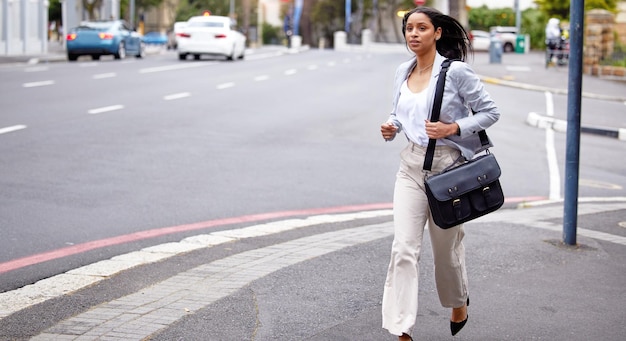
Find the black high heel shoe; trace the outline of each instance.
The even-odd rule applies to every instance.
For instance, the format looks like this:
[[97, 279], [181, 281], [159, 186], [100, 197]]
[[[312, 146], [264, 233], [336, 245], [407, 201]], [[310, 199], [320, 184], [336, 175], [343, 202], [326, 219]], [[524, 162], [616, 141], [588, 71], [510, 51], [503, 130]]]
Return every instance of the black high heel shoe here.
[[[466, 312], [466, 317], [463, 321], [459, 322], [456, 322], [450, 321], [450, 327], [452, 336], [454, 336], [463, 328], [467, 321], [469, 316]], [[470, 302], [468, 296], [466, 306], [469, 306]]]

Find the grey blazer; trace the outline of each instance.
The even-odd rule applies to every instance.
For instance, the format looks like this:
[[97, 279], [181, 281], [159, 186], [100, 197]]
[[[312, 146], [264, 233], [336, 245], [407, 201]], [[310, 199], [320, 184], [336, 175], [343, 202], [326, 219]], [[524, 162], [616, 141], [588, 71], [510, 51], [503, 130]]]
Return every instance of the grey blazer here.
[[[477, 153], [485, 149], [481, 146], [478, 132], [486, 129], [492, 125], [499, 119], [500, 113], [494, 102], [486, 91], [481, 81], [467, 63], [457, 61], [452, 63], [446, 75], [446, 81], [439, 121], [446, 123], [451, 123], [455, 122], [460, 126], [461, 136], [453, 135], [442, 139], [443, 143], [459, 150], [464, 157], [469, 160]], [[416, 65], [416, 57], [402, 64], [397, 68], [394, 81], [393, 104], [393, 109], [387, 122], [393, 123], [398, 129], [398, 133], [402, 131], [402, 127], [396, 116], [397, 108], [401, 86]], [[432, 111], [436, 85], [442, 63], [446, 58], [438, 53], [435, 58], [431, 81], [428, 88], [429, 112]], [[489, 147], [493, 146], [490, 140]]]

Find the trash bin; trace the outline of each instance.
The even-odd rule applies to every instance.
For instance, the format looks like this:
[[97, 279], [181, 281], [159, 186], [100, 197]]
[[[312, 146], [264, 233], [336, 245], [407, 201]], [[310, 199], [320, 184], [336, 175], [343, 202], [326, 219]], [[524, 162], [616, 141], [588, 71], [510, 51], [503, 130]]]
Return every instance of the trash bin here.
[[525, 53], [526, 51], [526, 36], [524, 35], [519, 34], [516, 36], [515, 51], [517, 53]]
[[499, 64], [501, 63], [501, 59], [503, 52], [503, 45], [501, 40], [494, 36], [492, 36], [490, 41], [489, 50], [489, 59], [491, 64]]

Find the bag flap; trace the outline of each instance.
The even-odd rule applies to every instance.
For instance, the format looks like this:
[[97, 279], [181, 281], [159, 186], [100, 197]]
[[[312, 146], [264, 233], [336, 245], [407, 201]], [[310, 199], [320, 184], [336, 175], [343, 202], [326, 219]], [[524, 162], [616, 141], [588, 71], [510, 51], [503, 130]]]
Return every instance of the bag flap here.
[[500, 168], [493, 154], [490, 153], [471, 160], [459, 166], [438, 174], [429, 177], [425, 180], [426, 184], [433, 195], [438, 201], [446, 201], [460, 196], [475, 189], [480, 188], [498, 179], [501, 174]]

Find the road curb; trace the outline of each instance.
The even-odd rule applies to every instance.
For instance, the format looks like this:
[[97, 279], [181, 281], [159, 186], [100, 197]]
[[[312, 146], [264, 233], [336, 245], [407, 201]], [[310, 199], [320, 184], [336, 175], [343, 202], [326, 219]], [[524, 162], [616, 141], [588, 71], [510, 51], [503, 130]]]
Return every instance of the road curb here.
[[[558, 132], [565, 133], [567, 130], [567, 121], [553, 118], [554, 117], [543, 116], [531, 111], [527, 116], [526, 123], [532, 126], [540, 128], [550, 128]], [[596, 127], [590, 126], [581, 126], [581, 133], [585, 133], [599, 135], [619, 139], [617, 140], [626, 141], [626, 129], [624, 128]]]
[[[496, 78], [482, 75], [478, 75], [481, 80], [485, 83], [506, 86], [523, 89], [534, 91], [550, 92], [556, 94], [567, 95], [568, 91], [567, 89], [554, 88], [511, 81]], [[621, 103], [626, 103], [626, 97], [606, 95], [592, 93], [586, 92], [582, 92], [582, 97], [601, 100], [623, 102]]]

